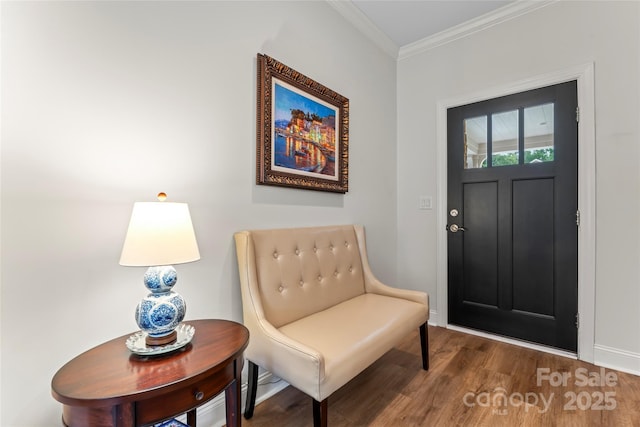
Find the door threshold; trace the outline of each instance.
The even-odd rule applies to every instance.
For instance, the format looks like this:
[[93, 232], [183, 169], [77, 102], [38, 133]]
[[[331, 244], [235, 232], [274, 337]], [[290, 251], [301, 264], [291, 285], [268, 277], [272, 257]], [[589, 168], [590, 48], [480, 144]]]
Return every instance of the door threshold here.
[[460, 332], [478, 336], [489, 339], [530, 349], [552, 354], [572, 359], [577, 360], [577, 354], [569, 351], [551, 347], [526, 341], [477, 330], [451, 324], [447, 324], [445, 328]]

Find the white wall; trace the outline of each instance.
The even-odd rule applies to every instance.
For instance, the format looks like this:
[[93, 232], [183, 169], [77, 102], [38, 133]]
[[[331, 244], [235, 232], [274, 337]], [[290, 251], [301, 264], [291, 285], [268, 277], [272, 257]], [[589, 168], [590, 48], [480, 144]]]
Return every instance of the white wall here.
[[414, 283], [426, 277], [424, 288], [431, 293], [432, 308], [437, 311], [436, 262], [436, 241], [442, 230], [436, 229], [437, 211], [447, 207], [435, 206], [433, 211], [418, 211], [417, 202], [420, 195], [436, 196], [438, 184], [436, 170], [436, 108], [439, 101], [466, 96], [588, 63], [595, 64], [596, 190], [596, 277], [595, 338], [596, 362], [640, 373], [640, 317], [638, 313], [640, 295], [638, 263], [640, 259], [640, 225], [636, 219], [640, 206], [640, 78], [640, 2], [584, 2], [560, 1], [535, 11], [441, 46], [400, 59], [398, 68], [398, 281]]
[[[153, 200], [157, 191], [165, 191], [171, 200], [189, 202], [202, 256], [201, 261], [177, 267], [180, 278], [176, 288], [188, 301], [187, 319], [214, 318], [241, 320], [241, 305], [232, 233], [241, 229], [358, 222], [367, 226], [372, 266], [381, 279], [395, 285], [396, 253], [396, 62], [351, 26], [326, 2], [1, 2], [2, 17], [1, 300], [2, 395], [0, 425], [7, 427], [57, 425], [62, 407], [50, 396], [50, 381], [55, 372], [72, 357], [100, 343], [135, 330], [134, 307], [145, 292], [142, 280], [143, 269], [117, 265], [133, 202]], [[256, 53], [268, 54], [350, 99], [350, 191], [345, 195], [255, 185]]]
[[[639, 277], [640, 227], [635, 217], [640, 207], [639, 139], [640, 9], [638, 2], [560, 2], [462, 39], [401, 60], [397, 65], [397, 130], [396, 134], [396, 62], [363, 37], [324, 2], [182, 2], [1, 2], [1, 160], [0, 426], [52, 426], [60, 420], [60, 406], [50, 395], [50, 378], [65, 361], [99, 343], [135, 330], [132, 311], [145, 290], [140, 280], [144, 269], [119, 267], [118, 259], [132, 205], [164, 190], [172, 200], [189, 202], [203, 260], [177, 268], [181, 278], [176, 288], [189, 302], [187, 318], [242, 318], [232, 234], [237, 229], [356, 222], [366, 225], [372, 266], [383, 281], [430, 292], [432, 308], [436, 309], [436, 211], [417, 210], [419, 195], [436, 196], [437, 182], [435, 155], [437, 102], [593, 61], [596, 69], [597, 216], [596, 345], [601, 349], [621, 352], [623, 361], [640, 357]], [[350, 192], [342, 195], [255, 185], [255, 56], [259, 52], [273, 56], [350, 99]]]

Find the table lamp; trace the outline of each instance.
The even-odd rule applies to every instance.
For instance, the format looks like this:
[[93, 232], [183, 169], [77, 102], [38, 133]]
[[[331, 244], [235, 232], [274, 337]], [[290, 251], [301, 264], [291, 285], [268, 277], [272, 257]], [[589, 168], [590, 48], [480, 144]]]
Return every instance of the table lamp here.
[[150, 293], [140, 301], [135, 312], [136, 323], [146, 335], [145, 340], [146, 346], [164, 346], [175, 342], [177, 337], [176, 328], [184, 318], [186, 310], [186, 304], [182, 296], [171, 290], [177, 281], [177, 274], [172, 265], [196, 261], [201, 259], [187, 203], [174, 203], [166, 202], [166, 194], [158, 193], [158, 202], [136, 202], [134, 205], [119, 264], [125, 266], [143, 266], [148, 267], [144, 275], [144, 283]]

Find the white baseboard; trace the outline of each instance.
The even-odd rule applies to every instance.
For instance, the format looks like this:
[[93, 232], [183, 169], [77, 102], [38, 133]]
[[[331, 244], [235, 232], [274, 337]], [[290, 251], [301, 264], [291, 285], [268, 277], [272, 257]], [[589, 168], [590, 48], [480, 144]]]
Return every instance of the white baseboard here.
[[[199, 426], [212, 427], [218, 427], [226, 425], [226, 418], [225, 397], [223, 392], [210, 402], [197, 409], [197, 421]], [[258, 376], [258, 387], [256, 395], [256, 405], [274, 395], [289, 385], [278, 377], [273, 376], [270, 372], [264, 372]], [[246, 380], [242, 382], [241, 393], [242, 398], [241, 413], [244, 409], [244, 403], [246, 402], [247, 386]]]
[[432, 326], [438, 326], [438, 322], [437, 311], [433, 310], [430, 310], [429, 321], [428, 319], [428, 324]]
[[608, 368], [636, 375], [640, 375], [640, 354], [624, 350], [614, 348], [597, 344], [594, 347], [594, 364]]

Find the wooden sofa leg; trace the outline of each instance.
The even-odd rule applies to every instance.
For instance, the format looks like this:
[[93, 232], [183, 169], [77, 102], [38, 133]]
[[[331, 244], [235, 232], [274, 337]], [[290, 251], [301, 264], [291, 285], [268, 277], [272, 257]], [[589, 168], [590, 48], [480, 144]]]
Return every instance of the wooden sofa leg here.
[[313, 399], [313, 415], [314, 427], [327, 427], [328, 423], [327, 417], [328, 413], [328, 397], [321, 402], [316, 401], [318, 400]]
[[428, 332], [427, 323], [420, 326], [420, 336], [421, 344], [422, 360], [423, 370], [429, 370], [429, 351], [428, 336]]
[[249, 420], [253, 415], [255, 404], [257, 388], [258, 376], [258, 365], [248, 360], [248, 382], [247, 395], [245, 405], [244, 417]]

